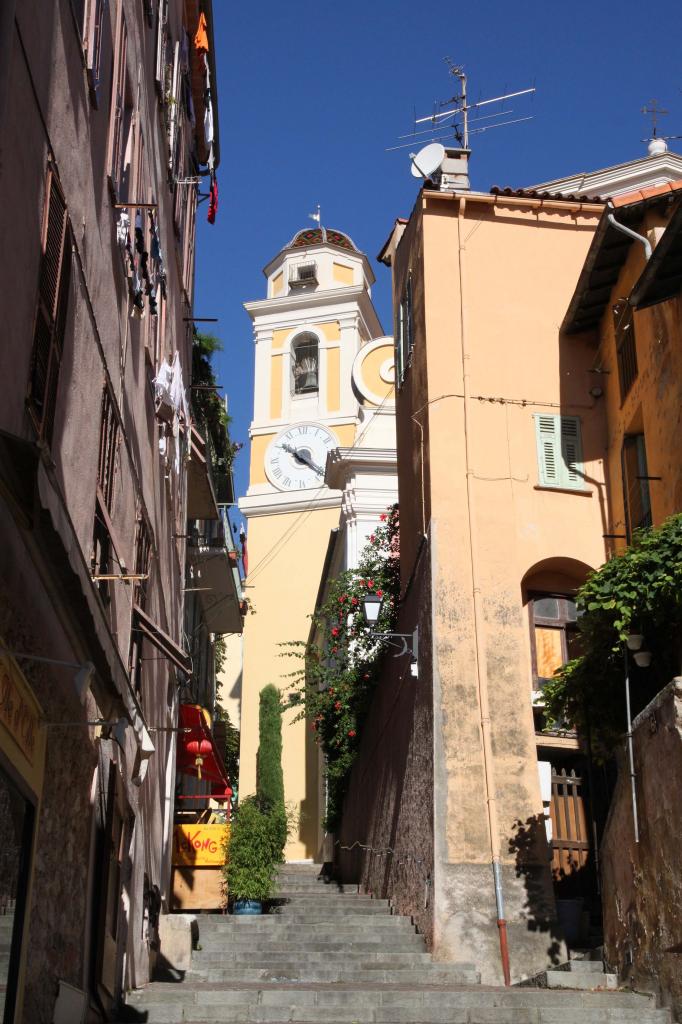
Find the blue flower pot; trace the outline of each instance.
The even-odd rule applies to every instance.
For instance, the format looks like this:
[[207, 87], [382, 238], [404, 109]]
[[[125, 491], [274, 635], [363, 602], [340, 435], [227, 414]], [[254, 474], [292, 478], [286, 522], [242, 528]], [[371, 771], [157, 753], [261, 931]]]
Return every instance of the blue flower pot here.
[[235, 901], [233, 909], [233, 914], [238, 915], [260, 915], [262, 912], [262, 902], [258, 900], [239, 899]]

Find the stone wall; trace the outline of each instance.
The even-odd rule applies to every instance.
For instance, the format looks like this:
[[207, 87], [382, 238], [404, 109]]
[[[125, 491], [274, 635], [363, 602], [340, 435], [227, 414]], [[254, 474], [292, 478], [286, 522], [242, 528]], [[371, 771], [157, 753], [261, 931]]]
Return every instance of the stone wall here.
[[430, 563], [426, 544], [418, 556], [413, 582], [403, 605], [397, 631], [410, 632], [418, 625], [420, 652], [417, 678], [410, 674], [410, 656], [385, 657], [383, 671], [366, 723], [362, 728], [362, 743], [353, 771], [335, 851], [336, 871], [344, 882], [359, 882], [363, 891], [391, 900], [398, 913], [412, 916], [430, 946], [433, 940], [433, 785], [433, 701], [431, 688], [429, 587]]
[[682, 1014], [682, 803], [682, 678], [676, 678], [636, 717], [633, 726], [639, 832], [639, 844], [635, 843], [628, 757], [624, 746], [619, 756], [618, 781], [605, 831], [601, 850], [605, 949], [608, 964], [638, 988], [659, 990], [664, 1003], [673, 1007], [679, 1020]]

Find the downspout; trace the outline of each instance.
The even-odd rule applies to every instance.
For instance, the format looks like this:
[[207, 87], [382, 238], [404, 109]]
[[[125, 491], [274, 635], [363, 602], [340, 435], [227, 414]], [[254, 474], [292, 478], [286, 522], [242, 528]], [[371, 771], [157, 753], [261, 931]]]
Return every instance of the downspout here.
[[645, 260], [648, 261], [652, 254], [652, 247], [648, 239], [644, 236], [639, 234], [616, 220], [613, 213], [608, 213], [607, 218], [608, 222], [617, 230], [633, 239], [642, 243], [645, 251]]
[[478, 537], [473, 478], [469, 413], [470, 404], [469, 369], [470, 356], [466, 346], [464, 302], [464, 253], [463, 234], [466, 197], [460, 195], [458, 217], [458, 260], [460, 299], [460, 329], [463, 378], [463, 398], [467, 508], [470, 542], [471, 579], [473, 598], [477, 685], [481, 722], [482, 747], [491, 859], [493, 872], [501, 958], [505, 987], [511, 984], [500, 853], [500, 835], [498, 819], [491, 732], [491, 727], [484, 628], [484, 620], [478, 558]]

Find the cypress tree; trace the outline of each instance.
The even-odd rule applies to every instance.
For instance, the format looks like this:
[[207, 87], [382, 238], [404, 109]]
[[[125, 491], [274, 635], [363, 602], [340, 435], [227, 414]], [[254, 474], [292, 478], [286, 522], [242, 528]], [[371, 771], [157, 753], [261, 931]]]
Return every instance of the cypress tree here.
[[271, 684], [262, 689], [260, 693], [259, 720], [259, 746], [257, 758], [257, 772], [256, 787], [258, 801], [262, 808], [267, 810], [277, 807], [284, 807], [284, 793], [282, 763], [282, 711], [279, 692], [275, 686]]
[[285, 808], [282, 763], [282, 710], [279, 692], [275, 686], [271, 684], [261, 690], [259, 708], [259, 747], [257, 757], [256, 798], [259, 806], [267, 818], [274, 859], [280, 862], [288, 832], [287, 816]]

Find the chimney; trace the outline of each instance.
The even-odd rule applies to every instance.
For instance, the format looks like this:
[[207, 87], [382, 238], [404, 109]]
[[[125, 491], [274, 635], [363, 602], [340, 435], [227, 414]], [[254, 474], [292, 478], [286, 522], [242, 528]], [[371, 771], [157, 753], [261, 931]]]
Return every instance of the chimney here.
[[468, 161], [471, 151], [466, 149], [452, 148], [445, 148], [445, 157], [440, 166], [437, 176], [435, 175], [439, 190], [448, 192], [469, 191], [470, 187]]

